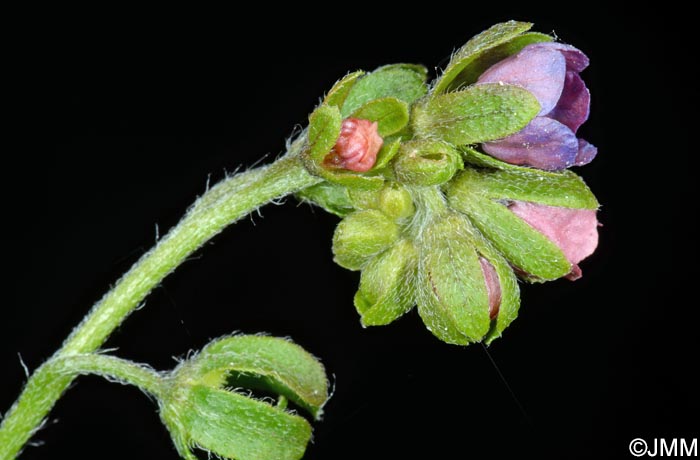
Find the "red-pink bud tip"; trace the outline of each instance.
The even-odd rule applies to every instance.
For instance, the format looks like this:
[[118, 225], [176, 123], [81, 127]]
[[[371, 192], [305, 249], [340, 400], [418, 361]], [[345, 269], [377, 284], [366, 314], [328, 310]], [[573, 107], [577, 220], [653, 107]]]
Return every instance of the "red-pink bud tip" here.
[[495, 269], [490, 262], [485, 259], [480, 257], [479, 260], [486, 285], [489, 303], [489, 316], [491, 320], [497, 317], [502, 299], [502, 295], [500, 283], [497, 273]]
[[383, 144], [383, 139], [378, 133], [378, 123], [367, 120], [354, 118], [347, 118], [342, 122], [340, 134], [336, 144], [325, 158], [323, 164], [329, 168], [337, 168], [360, 172], [365, 172], [371, 169], [376, 162], [377, 155]]

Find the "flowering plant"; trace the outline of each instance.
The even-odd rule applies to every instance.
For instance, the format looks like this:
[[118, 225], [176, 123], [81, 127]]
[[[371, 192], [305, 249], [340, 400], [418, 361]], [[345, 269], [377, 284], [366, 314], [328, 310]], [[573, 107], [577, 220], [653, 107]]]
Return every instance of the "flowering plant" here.
[[[92, 373], [136, 385], [157, 399], [161, 416], [181, 457], [193, 459], [195, 447], [230, 459], [301, 458], [312, 432], [308, 420], [288, 408], [290, 404], [317, 420], [328, 397], [328, 381], [318, 360], [290, 341], [262, 336], [229, 336], [214, 341], [169, 372], [161, 372], [98, 351], [108, 336], [165, 276], [222, 229], [263, 204], [291, 193], [342, 218], [331, 241], [336, 262], [345, 268], [362, 272], [354, 303], [364, 326], [387, 325], [416, 306], [427, 328], [443, 342], [462, 345], [496, 340], [517, 315], [520, 301], [518, 279], [528, 282], [581, 277], [579, 262], [596, 250], [598, 202], [583, 181], [566, 167], [584, 165], [594, 158], [597, 149], [574, 134], [589, 115], [590, 96], [579, 74], [588, 63], [584, 54], [543, 34], [529, 32], [530, 24], [512, 21], [491, 27], [458, 50], [440, 77], [429, 84], [425, 67], [402, 63], [347, 75], [333, 86], [309, 118], [308, 126], [287, 144], [287, 154], [271, 164], [226, 178], [197, 200], [176, 227], [136, 263], [96, 305], [55, 355], [35, 372], [0, 427], [0, 459], [13, 459], [76, 375]], [[259, 400], [237, 389], [263, 389], [274, 397]]]

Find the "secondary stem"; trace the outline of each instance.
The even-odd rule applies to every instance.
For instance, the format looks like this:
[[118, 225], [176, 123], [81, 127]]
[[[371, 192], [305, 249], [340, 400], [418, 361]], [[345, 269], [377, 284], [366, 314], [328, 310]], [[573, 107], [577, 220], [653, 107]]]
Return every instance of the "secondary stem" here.
[[162, 377], [152, 368], [113, 356], [94, 353], [71, 355], [61, 358], [51, 360], [47, 366], [51, 367], [51, 372], [57, 374], [73, 377], [80, 375], [98, 375], [112, 380], [115, 379], [123, 383], [133, 385], [157, 397], [162, 394]]
[[178, 224], [147, 253], [143, 255], [104, 297], [96, 303], [82, 322], [74, 329], [61, 348], [52, 358], [33, 373], [19, 398], [10, 409], [0, 426], [0, 460], [12, 460], [31, 436], [36, 431], [55, 403], [71, 382], [75, 376], [60, 374], [50, 363], [67, 356], [92, 352], [102, 345], [116, 327], [141, 303], [148, 293], [191, 254], [227, 226], [258, 207], [274, 199], [313, 185], [322, 180], [307, 172], [296, 152], [300, 147], [300, 140], [290, 147], [293, 152], [270, 165], [248, 171], [222, 181], [199, 198]]

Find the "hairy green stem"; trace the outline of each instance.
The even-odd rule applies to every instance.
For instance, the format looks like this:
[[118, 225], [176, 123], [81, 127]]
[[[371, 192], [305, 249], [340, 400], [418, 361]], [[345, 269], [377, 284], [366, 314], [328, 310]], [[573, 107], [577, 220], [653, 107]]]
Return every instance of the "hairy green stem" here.
[[163, 378], [158, 372], [147, 366], [109, 355], [94, 353], [72, 355], [50, 360], [47, 366], [51, 367], [51, 373], [74, 377], [81, 375], [98, 375], [111, 380], [116, 380], [121, 383], [133, 385], [154, 396], [160, 397], [164, 391], [162, 387]]
[[6, 415], [0, 426], [0, 460], [12, 460], [36, 430], [75, 376], [59, 373], [52, 363], [67, 356], [93, 352], [101, 346], [117, 326], [141, 303], [148, 293], [191, 254], [230, 224], [262, 205], [274, 199], [318, 183], [322, 180], [308, 173], [297, 154], [302, 142], [298, 141], [290, 149], [291, 153], [270, 165], [248, 171], [222, 181], [199, 198], [181, 221], [130, 269], [102, 299], [95, 304], [87, 316], [73, 331], [58, 351], [30, 377], [22, 393]]

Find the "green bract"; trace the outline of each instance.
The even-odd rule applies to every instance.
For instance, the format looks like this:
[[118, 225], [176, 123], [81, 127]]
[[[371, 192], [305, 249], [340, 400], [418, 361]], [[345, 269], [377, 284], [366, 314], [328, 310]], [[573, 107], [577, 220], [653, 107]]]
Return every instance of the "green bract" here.
[[[188, 459], [196, 458], [190, 449], [197, 447], [221, 457], [240, 460], [301, 459], [311, 435], [311, 426], [304, 418], [285, 409], [288, 400], [318, 419], [328, 396], [328, 384], [323, 367], [314, 357], [290, 341], [273, 337], [241, 335], [223, 338], [212, 342], [199, 353], [176, 368], [168, 380], [168, 391], [160, 398], [161, 417], [169, 430], [180, 455]], [[257, 399], [250, 394], [250, 390], [263, 390], [273, 398]]]
[[[572, 172], [553, 173], [511, 165], [478, 151], [475, 145], [505, 137], [522, 130], [541, 110], [534, 95], [521, 87], [500, 83], [474, 84], [486, 69], [530, 44], [552, 40], [551, 36], [529, 31], [532, 24], [512, 21], [494, 26], [471, 40], [456, 52], [442, 74], [428, 86], [424, 67], [401, 64], [382, 67], [370, 73], [358, 72], [347, 75], [330, 90], [324, 101], [311, 116], [304, 156], [312, 173], [320, 175], [327, 181], [298, 193], [299, 197], [343, 218], [336, 230], [332, 243], [336, 262], [345, 268], [362, 271], [354, 303], [364, 326], [389, 324], [417, 304], [419, 313], [428, 328], [441, 340], [456, 344], [495, 340], [517, 316], [520, 300], [515, 270], [524, 281], [547, 281], [569, 274], [573, 266], [558, 245], [510, 211], [508, 204], [516, 201], [574, 209], [598, 209], [597, 201], [583, 181]], [[345, 117], [376, 121], [384, 142], [373, 168], [364, 173], [323, 168], [323, 159], [331, 151]]]

